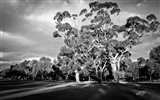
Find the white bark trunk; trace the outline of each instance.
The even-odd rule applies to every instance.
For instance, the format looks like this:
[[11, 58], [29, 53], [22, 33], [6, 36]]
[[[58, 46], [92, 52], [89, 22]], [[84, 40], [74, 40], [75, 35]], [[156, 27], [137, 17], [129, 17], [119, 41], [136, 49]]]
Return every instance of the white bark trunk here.
[[95, 60], [93, 65], [96, 71], [96, 77], [98, 74], [98, 70], [96, 64], [96, 60]]
[[117, 68], [117, 67], [116, 63], [112, 63], [111, 65], [112, 69], [112, 74], [114, 78], [115, 81], [118, 81]]
[[89, 81], [91, 81], [90, 74], [89, 76]]
[[117, 62], [118, 58], [117, 60], [119, 54], [117, 53], [113, 58], [113, 55], [111, 55], [111, 63], [110, 61], [112, 69], [112, 74], [114, 78], [114, 82], [115, 80], [117, 83], [118, 79], [118, 65], [117, 67], [118, 60]]
[[80, 83], [79, 77], [79, 73], [77, 69], [76, 68], [75, 73], [76, 82]]
[[103, 72], [106, 66], [107, 60], [101, 70], [101, 80], [103, 76]]
[[66, 82], [68, 79], [68, 74], [65, 79]]
[[119, 80], [119, 76], [120, 66], [120, 58], [117, 62], [117, 72], [118, 78]]

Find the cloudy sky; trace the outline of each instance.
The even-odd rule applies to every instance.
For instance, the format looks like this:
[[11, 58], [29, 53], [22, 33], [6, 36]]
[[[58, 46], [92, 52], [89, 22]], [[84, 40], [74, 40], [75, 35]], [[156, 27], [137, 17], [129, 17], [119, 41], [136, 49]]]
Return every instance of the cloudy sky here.
[[[6, 68], [8, 68], [10, 64], [13, 64], [18, 63], [24, 59], [35, 58], [42, 56], [45, 56], [54, 58], [58, 55], [59, 50], [64, 44], [62, 40], [63, 39], [54, 39], [52, 36], [53, 31], [55, 30], [53, 18], [57, 11], [62, 11], [67, 10], [71, 12], [71, 13], [75, 13], [79, 12], [82, 8], [88, 8], [89, 0], [1, 0], [0, 3], [0, 25], [1, 23], [0, 30], [0, 40], [1, 38], [0, 45], [0, 70]], [[118, 24], [124, 24], [126, 19], [129, 17], [137, 15], [143, 18], [149, 14], [154, 13], [157, 17], [159, 22], [160, 20], [160, 1], [158, 0], [115, 0], [113, 1], [117, 2], [121, 10], [121, 12], [119, 16], [114, 19], [114, 22]], [[141, 56], [147, 58], [149, 53], [152, 48], [160, 44], [160, 30], [159, 28], [159, 32], [153, 33], [149, 36], [145, 36], [143, 39], [143, 44], [141, 44], [135, 47], [131, 50], [132, 54], [132, 60], [135, 60], [136, 58]], [[106, 1], [110, 1], [108, 0], [103, 0], [102, 2]], [[114, 0], [109, 0], [112, 1]]]

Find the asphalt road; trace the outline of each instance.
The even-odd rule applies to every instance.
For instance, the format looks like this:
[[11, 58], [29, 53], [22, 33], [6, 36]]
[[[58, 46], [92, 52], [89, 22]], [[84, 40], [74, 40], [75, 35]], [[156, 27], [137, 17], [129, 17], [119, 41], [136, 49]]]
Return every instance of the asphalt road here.
[[152, 83], [136, 83], [111, 83], [107, 83], [99, 84], [95, 82], [89, 82], [79, 83], [71, 82], [67, 83], [63, 82], [54, 82], [28, 81], [8, 81], [0, 80], [0, 100], [160, 100], [160, 84]]

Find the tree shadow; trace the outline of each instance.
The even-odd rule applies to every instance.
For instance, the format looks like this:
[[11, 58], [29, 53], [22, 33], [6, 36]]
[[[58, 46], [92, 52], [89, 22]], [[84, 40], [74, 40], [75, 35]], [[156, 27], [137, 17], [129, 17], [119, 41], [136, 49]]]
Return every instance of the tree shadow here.
[[[18, 98], [15, 98], [15, 100], [37, 100], [35, 99], [42, 100], [46, 99], [49, 100], [150, 100], [148, 99], [147, 99], [142, 96], [137, 96], [135, 92], [133, 92], [131, 87], [127, 85], [114, 83], [104, 84], [91, 83], [87, 84], [79, 83], [81, 84], [73, 84], [67, 85], [63, 87], [55, 89], [46, 90], [39, 93], [22, 97]], [[147, 96], [146, 94], [145, 96]]]

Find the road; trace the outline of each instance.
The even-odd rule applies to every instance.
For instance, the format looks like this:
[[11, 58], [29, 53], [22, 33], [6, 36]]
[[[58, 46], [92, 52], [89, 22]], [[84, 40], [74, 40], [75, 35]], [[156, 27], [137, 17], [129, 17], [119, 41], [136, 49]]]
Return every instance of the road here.
[[31, 81], [2, 81], [1, 79], [0, 84], [0, 100], [160, 100], [160, 84], [152, 83], [136, 83], [110, 83], [106, 83], [100, 84], [93, 82], [85, 82], [81, 83], [69, 82], [68, 83], [62, 82], [51, 82]]

